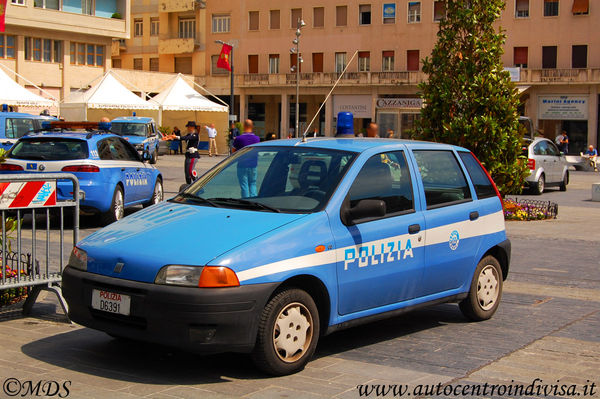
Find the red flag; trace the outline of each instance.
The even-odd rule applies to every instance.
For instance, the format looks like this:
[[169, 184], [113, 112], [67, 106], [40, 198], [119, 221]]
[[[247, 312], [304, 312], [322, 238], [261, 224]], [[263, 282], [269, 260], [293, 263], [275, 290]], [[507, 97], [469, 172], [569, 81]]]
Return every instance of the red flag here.
[[7, 0], [0, 0], [0, 32], [4, 32], [5, 30], [5, 17], [7, 4]]
[[[217, 67], [225, 69], [231, 71], [231, 67], [229, 57], [230, 59], [230, 54], [233, 48], [233, 47], [227, 44], [223, 44], [221, 52], [219, 58], [217, 62]], [[7, 1], [5, 0], [0, 0], [1, 1]]]

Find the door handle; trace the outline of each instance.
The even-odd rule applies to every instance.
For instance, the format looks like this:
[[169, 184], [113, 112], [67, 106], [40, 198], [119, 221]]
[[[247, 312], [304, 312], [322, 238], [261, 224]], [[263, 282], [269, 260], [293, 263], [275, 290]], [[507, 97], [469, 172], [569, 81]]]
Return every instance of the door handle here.
[[419, 224], [413, 224], [408, 227], [408, 230], [409, 234], [417, 234], [420, 230], [421, 229]]
[[470, 212], [469, 217], [471, 221], [474, 221], [478, 219], [479, 218], [479, 214], [478, 211], [472, 211], [474, 212]]

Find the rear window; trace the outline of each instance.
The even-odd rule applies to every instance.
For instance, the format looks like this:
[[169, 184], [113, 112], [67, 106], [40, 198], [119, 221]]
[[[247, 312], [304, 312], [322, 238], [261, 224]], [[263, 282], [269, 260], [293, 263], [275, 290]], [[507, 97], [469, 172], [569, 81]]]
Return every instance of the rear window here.
[[494, 197], [496, 196], [496, 192], [489, 178], [478, 162], [471, 153], [463, 152], [459, 152], [459, 155], [465, 166], [475, 188], [476, 194], [479, 199]]
[[22, 140], [16, 143], [9, 153], [9, 158], [31, 160], [46, 160], [50, 161], [59, 160], [67, 160], [84, 159], [88, 158], [88, 147], [87, 142], [81, 140], [71, 139], [40, 138], [30, 139]]
[[428, 209], [444, 206], [467, 201], [471, 199], [471, 194], [466, 179], [458, 162], [452, 151], [438, 150], [422, 150], [413, 152], [418, 165], [424, 188], [426, 199]]
[[26, 133], [35, 129], [34, 123], [33, 119], [23, 118], [6, 118], [5, 125], [5, 134], [6, 138], [19, 138], [26, 134]]

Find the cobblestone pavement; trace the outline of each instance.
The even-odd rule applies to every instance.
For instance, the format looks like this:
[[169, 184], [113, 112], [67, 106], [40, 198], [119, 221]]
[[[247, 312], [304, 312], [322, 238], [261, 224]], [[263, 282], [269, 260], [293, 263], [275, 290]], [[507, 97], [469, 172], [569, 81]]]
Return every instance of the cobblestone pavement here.
[[[117, 340], [99, 332], [66, 323], [55, 302], [50, 296], [35, 306], [33, 317], [23, 318], [17, 310], [0, 312], [0, 381], [4, 383], [11, 377], [22, 381], [55, 381], [68, 387], [69, 398], [237, 398], [321, 398], [325, 397], [360, 398], [359, 387], [385, 390], [388, 397], [400, 397], [400, 391], [386, 390], [396, 384], [396, 390], [407, 384], [409, 391], [403, 395], [430, 397], [440, 393], [452, 397], [569, 397], [589, 395], [592, 383], [600, 384], [600, 239], [597, 223], [600, 218], [600, 203], [591, 202], [591, 183], [600, 180], [597, 174], [573, 172], [568, 192], [553, 191], [535, 198], [559, 202], [559, 218], [551, 221], [506, 223], [513, 246], [512, 264], [500, 308], [492, 320], [478, 323], [466, 322], [455, 304], [444, 304], [390, 319], [338, 332], [320, 340], [315, 358], [304, 371], [292, 376], [269, 378], [257, 372], [247, 356], [231, 354], [198, 356], [153, 345]], [[164, 174], [167, 193], [175, 193], [183, 177], [183, 157], [161, 157], [159, 165]], [[86, 227], [81, 233], [86, 236], [97, 227]], [[203, 157], [207, 168], [217, 160]], [[527, 388], [533, 383], [532, 391], [507, 391]], [[598, 386], [593, 397], [600, 397]], [[374, 390], [369, 397], [377, 397]]]

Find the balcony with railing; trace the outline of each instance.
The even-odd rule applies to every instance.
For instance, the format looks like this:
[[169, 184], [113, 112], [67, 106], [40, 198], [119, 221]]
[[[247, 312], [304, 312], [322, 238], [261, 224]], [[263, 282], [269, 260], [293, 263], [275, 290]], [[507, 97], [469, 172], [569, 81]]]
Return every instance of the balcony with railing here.
[[206, 8], [206, 0], [159, 0], [158, 9], [159, 12], [180, 12], [193, 11], [197, 9], [201, 9]]
[[561, 68], [559, 69], [521, 69], [520, 74], [520, 83], [535, 84], [560, 84], [564, 83], [575, 84], [579, 84], [600, 83], [600, 68]]
[[193, 37], [189, 37], [185, 38], [177, 36], [161, 36], [158, 41], [158, 54], [176, 54], [191, 53], [195, 51], [203, 51], [203, 46], [200, 40]]
[[[425, 75], [419, 71], [401, 71], [397, 72], [348, 72], [341, 77], [339, 85], [346, 86], [399, 85], [415, 85], [425, 80]], [[235, 76], [236, 80], [235, 84], [239, 87], [287, 86], [296, 84], [296, 73], [288, 73], [286, 74], [239, 74]], [[336, 82], [340, 75], [339, 73], [331, 72], [324, 72], [306, 73], [302, 72], [300, 75], [300, 84], [304, 85], [329, 87]]]

